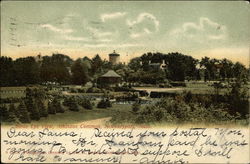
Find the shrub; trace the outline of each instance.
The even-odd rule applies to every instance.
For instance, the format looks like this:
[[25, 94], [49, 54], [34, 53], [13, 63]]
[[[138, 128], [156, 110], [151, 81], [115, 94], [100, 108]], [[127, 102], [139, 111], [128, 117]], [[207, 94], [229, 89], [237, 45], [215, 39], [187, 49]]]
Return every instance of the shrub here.
[[63, 103], [63, 105], [69, 107], [70, 101], [71, 101], [70, 97], [65, 97]]
[[55, 108], [54, 103], [50, 102], [48, 104], [48, 114], [56, 114], [56, 106]]
[[9, 110], [8, 114], [9, 112], [8, 122], [18, 122], [18, 119], [15, 113], [16, 109], [17, 110], [14, 105], [13, 103], [11, 104], [10, 105]]
[[38, 120], [40, 119], [40, 115], [37, 105], [32, 97], [27, 97], [26, 102], [27, 109], [30, 113], [30, 118], [33, 120]]
[[69, 105], [69, 110], [74, 111], [79, 111], [79, 108], [75, 98], [74, 97], [70, 97], [68, 107]]
[[80, 103], [80, 105], [86, 109], [93, 109], [93, 106], [90, 100], [91, 99], [83, 98]]
[[239, 118], [239, 114], [236, 116], [230, 114], [228, 109], [223, 106], [211, 106], [208, 108], [206, 108], [200, 104], [196, 103], [188, 103], [190, 104], [185, 103], [185, 101], [179, 98], [175, 99], [167, 98], [165, 98], [160, 100], [160, 101], [153, 105], [149, 105], [144, 108], [140, 109], [135, 118], [135, 122], [138, 123], [162, 122], [176, 122], [180, 123], [191, 122], [213, 122], [228, 121], [232, 121], [238, 118]]
[[95, 87], [90, 87], [92, 88], [88, 88], [86, 92], [87, 93], [100, 93], [104, 92], [100, 89]]
[[247, 88], [243, 86], [242, 82], [239, 80], [232, 84], [232, 88], [230, 92], [227, 94], [229, 107], [233, 112], [238, 112], [244, 116], [248, 115], [249, 114], [249, 110], [248, 93]]
[[40, 99], [36, 101], [37, 106], [41, 117], [47, 117], [48, 115], [48, 110], [45, 106], [42, 100], [41, 101]]
[[1, 121], [7, 121], [9, 116], [9, 113], [7, 107], [5, 105], [1, 105], [0, 108], [0, 113], [1, 111], [0, 115]]
[[109, 99], [105, 99], [107, 100], [102, 99], [97, 105], [97, 108], [105, 108], [112, 107], [112, 105]]
[[137, 102], [133, 104], [132, 107], [132, 112], [137, 113], [140, 109], [141, 105], [140, 107], [140, 104]]
[[65, 111], [61, 104], [60, 99], [58, 98], [54, 98], [53, 102], [51, 103], [53, 103], [57, 113], [64, 113]]
[[19, 118], [20, 122], [25, 123], [30, 123], [31, 121], [30, 116], [25, 105], [23, 101], [21, 101], [18, 107], [18, 109], [20, 113], [20, 117]]

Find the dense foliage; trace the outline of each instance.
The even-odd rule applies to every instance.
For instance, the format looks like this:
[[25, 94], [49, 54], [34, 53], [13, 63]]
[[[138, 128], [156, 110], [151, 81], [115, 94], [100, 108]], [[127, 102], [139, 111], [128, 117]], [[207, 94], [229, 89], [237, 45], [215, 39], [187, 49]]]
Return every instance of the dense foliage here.
[[[232, 78], [237, 78], [237, 76], [242, 76], [248, 80], [248, 71], [245, 66], [238, 62], [234, 63], [226, 58], [221, 60], [205, 57], [200, 60], [200, 61], [190, 56], [179, 53], [178, 52], [165, 54], [160, 52], [154, 53], [148, 52], [139, 57], [131, 59], [128, 65], [122, 64], [113, 65], [109, 62], [101, 59], [101, 57], [97, 54], [94, 58], [90, 59], [86, 57], [77, 59], [74, 62], [69, 56], [61, 54], [54, 54], [51, 56], [44, 56], [39, 60], [35, 57], [27, 57], [14, 60], [8, 57], [0, 56], [0, 86], [18, 86], [32, 84], [39, 84], [51, 82], [54, 82], [62, 84], [71, 84], [84, 85], [86, 82], [91, 81], [95, 82], [99, 76], [111, 69], [116, 71], [122, 77], [125, 82], [137, 82], [149, 84], [157, 84], [163, 82], [167, 79], [172, 81], [199, 80], [204, 75], [205, 81], [212, 80], [226, 80]], [[164, 62], [166, 65], [165, 69], [159, 69], [159, 66]]]

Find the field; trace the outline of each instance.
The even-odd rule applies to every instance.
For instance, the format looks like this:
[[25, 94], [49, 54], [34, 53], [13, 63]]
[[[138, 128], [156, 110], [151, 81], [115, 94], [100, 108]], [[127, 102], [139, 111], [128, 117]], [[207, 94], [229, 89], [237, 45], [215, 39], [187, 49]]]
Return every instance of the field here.
[[[148, 87], [134, 87], [134, 89], [139, 90], [145, 90], [149, 92], [159, 92], [176, 93], [183, 93], [185, 91], [190, 91], [194, 94], [214, 94], [215, 92], [215, 90], [213, 86], [209, 86], [208, 84], [202, 83], [187, 83], [187, 86], [185, 87], [180, 87], [166, 88]], [[222, 89], [221, 88], [219, 94], [224, 94], [229, 91], [225, 88]]]
[[44, 118], [42, 118], [38, 121], [32, 121], [31, 124], [47, 125], [52, 124], [54, 125], [59, 124], [78, 124], [87, 121], [99, 119], [103, 118], [112, 117], [115, 112], [120, 110], [124, 111], [131, 110], [131, 105], [127, 105], [112, 104], [114, 105], [110, 108], [103, 109], [94, 107], [92, 110], [87, 110], [82, 108], [81, 107], [79, 112], [77, 112], [66, 110], [65, 113], [58, 113], [54, 115], [49, 115], [48, 117]]

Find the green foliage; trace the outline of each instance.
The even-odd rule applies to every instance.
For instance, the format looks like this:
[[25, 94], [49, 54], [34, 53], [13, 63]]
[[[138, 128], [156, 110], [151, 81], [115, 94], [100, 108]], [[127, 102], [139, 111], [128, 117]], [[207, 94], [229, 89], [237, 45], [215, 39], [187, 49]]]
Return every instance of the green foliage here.
[[40, 115], [39, 110], [36, 103], [35, 102], [33, 98], [28, 97], [25, 102], [25, 103], [27, 107], [27, 109], [30, 113], [30, 118], [33, 120], [38, 120], [40, 119]]
[[63, 84], [69, 83], [70, 81], [69, 67], [72, 65], [72, 59], [68, 56], [61, 54], [54, 54], [51, 56], [44, 56], [42, 62], [40, 70], [40, 76], [43, 82], [49, 82], [47, 81], [53, 82], [57, 82]]
[[141, 106], [138, 102], [137, 102], [133, 104], [132, 107], [132, 112], [136, 113], [140, 110]]
[[8, 120], [9, 114], [7, 107], [5, 105], [1, 105], [0, 108], [0, 110], [1, 114], [0, 112], [1, 123], [3, 120], [3, 122]]
[[104, 92], [100, 89], [96, 87], [91, 87], [87, 89], [86, 93], [101, 93]]
[[228, 101], [229, 107], [232, 111], [237, 112], [238, 112], [242, 115], [245, 116], [249, 114], [249, 107], [248, 96], [248, 92], [247, 88], [243, 85], [243, 80], [239, 79], [237, 79], [236, 82], [231, 84], [231, 88], [232, 87], [230, 91], [227, 95], [228, 97]]
[[18, 109], [20, 113], [20, 117], [19, 118], [20, 122], [25, 123], [30, 123], [31, 121], [29, 113], [23, 101], [21, 101], [18, 107]]
[[9, 113], [8, 111], [9, 115], [8, 120], [10, 122], [18, 122], [18, 119], [16, 115], [16, 110], [17, 110], [12, 102], [9, 107]]
[[43, 101], [41, 100], [36, 100], [36, 103], [41, 117], [47, 117], [48, 115], [48, 110], [45, 106]]
[[80, 105], [86, 109], [93, 109], [93, 105], [90, 100], [91, 99], [85, 98], [83, 98], [80, 103]]
[[72, 77], [72, 83], [78, 85], [84, 85], [88, 82], [90, 78], [88, 72], [90, 68], [90, 66], [88, 66], [86, 62], [82, 61], [81, 59], [77, 59], [73, 64], [71, 67]]
[[64, 113], [65, 111], [61, 104], [60, 99], [56, 97], [56, 98], [53, 99], [52, 103], [55, 109], [56, 109], [56, 113]]
[[112, 107], [112, 105], [109, 99], [103, 99], [97, 104], [97, 108], [105, 108]]
[[15, 85], [15, 83], [14, 78], [15, 80], [14, 71], [14, 65], [13, 60], [9, 57], [1, 56], [0, 59], [0, 86], [6, 86]]
[[54, 101], [48, 103], [48, 114], [56, 114], [56, 108], [55, 103], [52, 102]]
[[15, 85], [21, 85], [36, 84], [40, 82], [39, 71], [39, 64], [36, 62], [34, 57], [27, 57], [23, 58], [19, 58], [15, 60], [13, 64], [14, 64], [14, 68], [15, 80], [14, 78]]
[[68, 104], [69, 110], [74, 111], [79, 111], [80, 110], [77, 103], [76, 98], [72, 96], [72, 97], [69, 98]]

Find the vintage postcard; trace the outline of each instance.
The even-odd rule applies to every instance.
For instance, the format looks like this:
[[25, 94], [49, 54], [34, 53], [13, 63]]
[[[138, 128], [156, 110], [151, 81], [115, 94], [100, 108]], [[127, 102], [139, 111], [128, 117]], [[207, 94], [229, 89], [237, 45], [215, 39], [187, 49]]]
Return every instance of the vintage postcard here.
[[1, 1], [1, 42], [0, 77], [1, 163], [156, 163], [160, 164], [185, 163], [249, 163], [249, 90], [250, 86], [249, 75], [250, 7], [247, 1], [57, 1]]

